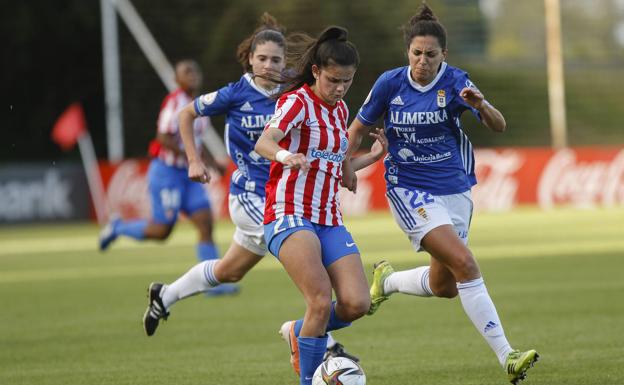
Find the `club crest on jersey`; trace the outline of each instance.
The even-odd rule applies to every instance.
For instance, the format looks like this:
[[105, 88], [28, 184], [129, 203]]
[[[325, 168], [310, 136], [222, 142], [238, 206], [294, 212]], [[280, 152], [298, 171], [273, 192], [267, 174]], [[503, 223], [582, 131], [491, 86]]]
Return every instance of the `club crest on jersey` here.
[[442, 89], [437, 91], [437, 103], [438, 107], [442, 108], [446, 107], [446, 95], [445, 90]]

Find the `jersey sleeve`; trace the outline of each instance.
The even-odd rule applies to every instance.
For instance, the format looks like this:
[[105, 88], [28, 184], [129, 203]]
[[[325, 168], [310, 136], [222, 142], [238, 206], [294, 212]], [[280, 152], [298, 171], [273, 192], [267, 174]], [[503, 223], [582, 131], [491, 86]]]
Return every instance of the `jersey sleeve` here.
[[477, 118], [477, 119], [481, 120], [481, 115], [478, 110], [469, 105], [460, 95], [460, 93], [465, 87], [476, 89], [474, 90], [479, 90], [473, 82], [469, 79], [468, 74], [464, 73], [458, 78], [455, 84], [455, 89], [454, 89], [460, 108], [460, 113], [466, 110], [470, 110]]
[[157, 123], [157, 129], [159, 133], [175, 135], [178, 130], [178, 126], [176, 116], [176, 102], [175, 98], [171, 97], [167, 97], [163, 102], [161, 108], [158, 118]]
[[357, 115], [357, 118], [366, 125], [372, 125], [387, 111], [389, 90], [387, 79], [387, 72], [379, 77], [373, 86]]
[[271, 128], [276, 128], [287, 134], [294, 127], [300, 126], [304, 119], [306, 113], [304, 104], [295, 93], [281, 96], [276, 105], [276, 109], [274, 115], [265, 127], [265, 130]]
[[225, 86], [218, 90], [210, 93], [204, 94], [194, 100], [194, 104], [195, 112], [200, 116], [210, 116], [221, 115], [227, 113], [231, 105], [234, 94], [230, 86]]

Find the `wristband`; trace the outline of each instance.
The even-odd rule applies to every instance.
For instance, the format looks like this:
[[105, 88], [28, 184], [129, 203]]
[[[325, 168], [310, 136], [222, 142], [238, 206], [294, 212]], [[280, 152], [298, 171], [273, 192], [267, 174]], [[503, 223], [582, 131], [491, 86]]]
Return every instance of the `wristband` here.
[[275, 159], [277, 162], [284, 163], [285, 159], [291, 155], [293, 154], [287, 150], [283, 149], [282, 149], [275, 153]]

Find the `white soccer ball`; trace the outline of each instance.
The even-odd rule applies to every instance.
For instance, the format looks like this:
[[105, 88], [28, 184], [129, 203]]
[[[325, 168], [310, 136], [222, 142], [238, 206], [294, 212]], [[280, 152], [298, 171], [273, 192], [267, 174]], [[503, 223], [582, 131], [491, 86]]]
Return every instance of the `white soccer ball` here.
[[316, 370], [313, 376], [312, 385], [366, 385], [366, 377], [363, 370], [359, 364], [345, 357], [331, 357], [322, 363]]

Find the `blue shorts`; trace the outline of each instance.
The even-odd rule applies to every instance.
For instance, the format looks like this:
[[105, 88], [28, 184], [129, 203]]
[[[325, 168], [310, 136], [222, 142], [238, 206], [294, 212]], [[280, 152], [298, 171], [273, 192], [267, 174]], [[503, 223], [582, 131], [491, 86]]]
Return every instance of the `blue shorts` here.
[[292, 234], [298, 231], [307, 230], [315, 233], [320, 242], [323, 266], [327, 267], [340, 258], [350, 254], [359, 254], [359, 251], [351, 235], [344, 226], [326, 226], [313, 223], [306, 219], [298, 216], [291, 215], [287, 215], [276, 220], [264, 226], [264, 231], [266, 243], [270, 252], [279, 259], [279, 250], [286, 239]]
[[210, 209], [210, 203], [207, 192], [204, 188], [202, 184], [193, 181], [188, 178], [188, 170], [185, 168], [180, 168], [166, 165], [164, 162], [156, 158], [151, 162], [147, 173], [152, 212], [152, 220], [156, 223], [170, 225], [174, 224], [177, 220], [180, 210], [189, 216], [200, 210]]

